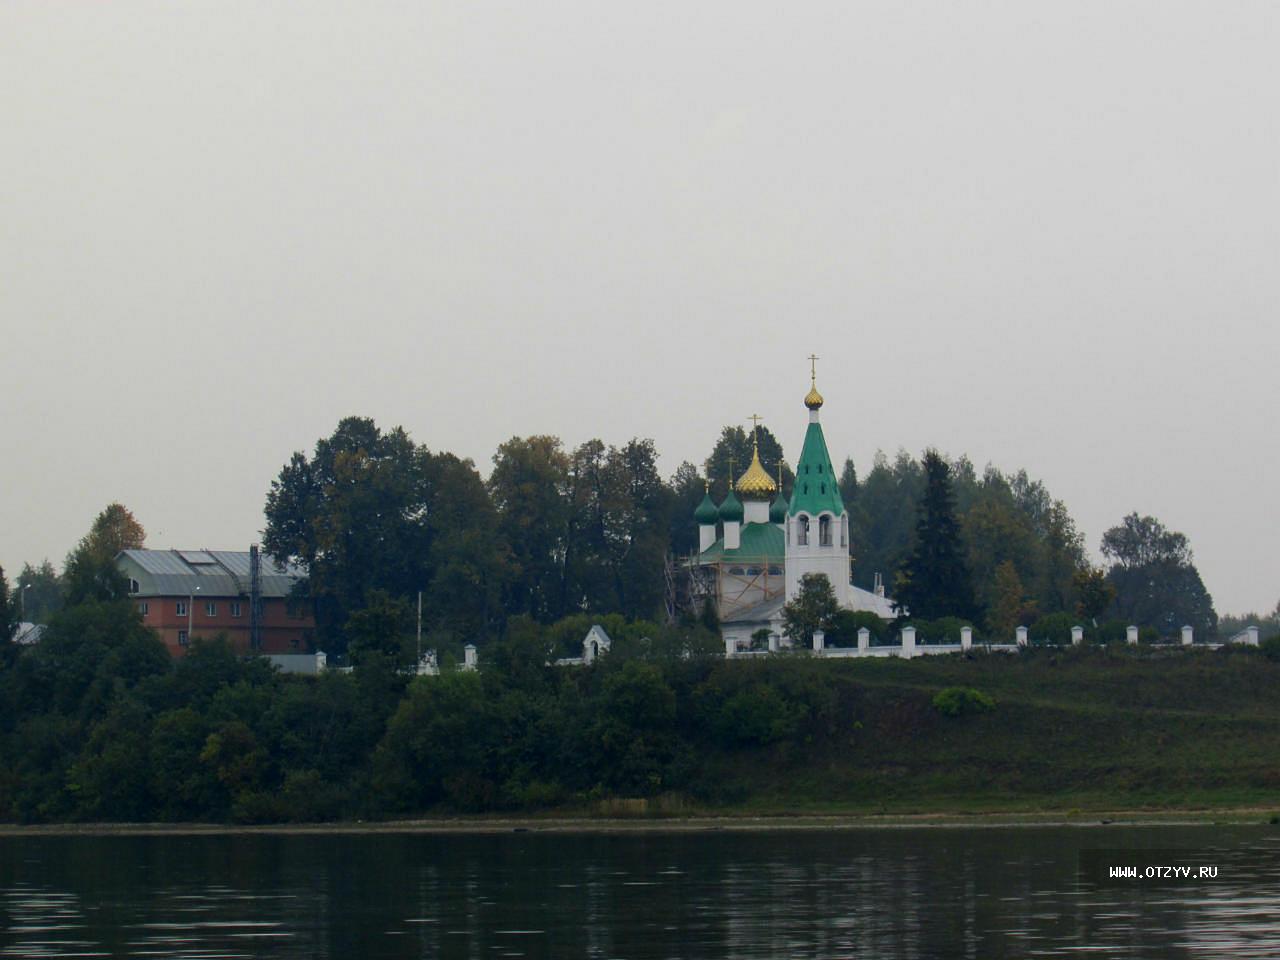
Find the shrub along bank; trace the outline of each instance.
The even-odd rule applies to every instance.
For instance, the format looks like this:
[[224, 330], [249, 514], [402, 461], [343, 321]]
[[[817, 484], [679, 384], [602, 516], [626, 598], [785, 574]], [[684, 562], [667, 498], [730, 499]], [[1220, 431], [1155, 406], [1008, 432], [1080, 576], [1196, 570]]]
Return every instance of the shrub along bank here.
[[398, 818], [449, 812], [583, 812], [628, 808], [618, 798], [662, 797], [659, 807], [716, 812], [954, 812], [1280, 804], [1280, 664], [1257, 650], [1155, 650], [1121, 645], [915, 659], [817, 660], [800, 654], [729, 662], [708, 653], [718, 645], [699, 628], [644, 631], [655, 639], [615, 639], [614, 651], [592, 668], [549, 668], [556, 631], [518, 620], [482, 652], [482, 671], [409, 679], [375, 657], [350, 674], [283, 676], [261, 661], [241, 661], [220, 643], [200, 645], [176, 665], [123, 604], [79, 607], [56, 620], [37, 648], [0, 650], [0, 819], [15, 821], [297, 821]]

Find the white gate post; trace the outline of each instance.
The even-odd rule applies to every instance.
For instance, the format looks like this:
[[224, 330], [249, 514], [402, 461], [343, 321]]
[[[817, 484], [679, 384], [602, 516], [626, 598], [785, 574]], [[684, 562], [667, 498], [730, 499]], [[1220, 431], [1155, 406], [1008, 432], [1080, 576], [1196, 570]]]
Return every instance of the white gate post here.
[[902, 656], [909, 659], [915, 656], [916, 652], [916, 628], [913, 626], [907, 626], [903, 628], [901, 635], [902, 643]]

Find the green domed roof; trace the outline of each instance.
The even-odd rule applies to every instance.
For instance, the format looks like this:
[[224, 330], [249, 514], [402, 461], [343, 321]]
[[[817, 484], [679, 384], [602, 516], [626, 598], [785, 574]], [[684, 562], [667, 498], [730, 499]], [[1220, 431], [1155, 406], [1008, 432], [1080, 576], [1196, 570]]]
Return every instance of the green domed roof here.
[[707, 491], [703, 499], [694, 512], [694, 517], [698, 524], [703, 525], [713, 525], [718, 521], [719, 513], [716, 506]]
[[789, 504], [780, 487], [779, 492], [777, 497], [770, 506], [769, 515], [769, 519], [771, 523], [781, 524], [785, 522]]
[[742, 522], [744, 518], [744, 509], [741, 503], [734, 494], [731, 487], [727, 496], [721, 504], [718, 511], [719, 518], [723, 521], [730, 522]]

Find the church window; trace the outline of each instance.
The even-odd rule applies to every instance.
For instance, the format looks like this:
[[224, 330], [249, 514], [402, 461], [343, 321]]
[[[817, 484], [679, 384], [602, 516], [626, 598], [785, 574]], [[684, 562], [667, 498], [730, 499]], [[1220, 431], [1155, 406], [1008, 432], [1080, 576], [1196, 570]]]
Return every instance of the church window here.
[[736, 567], [731, 567], [729, 571], [730, 575], [739, 576], [744, 575], [744, 568], [738, 566], [734, 566]]
[[832, 546], [831, 517], [823, 515], [819, 520], [819, 542], [821, 546]]
[[780, 576], [784, 573], [783, 568], [779, 565], [770, 565], [768, 568], [769, 575], [774, 576]]
[[747, 575], [751, 576], [755, 576], [760, 575], [761, 571], [759, 567], [749, 567], [747, 570]]
[[808, 545], [809, 541], [809, 519], [806, 515], [799, 518], [797, 540], [798, 545]]

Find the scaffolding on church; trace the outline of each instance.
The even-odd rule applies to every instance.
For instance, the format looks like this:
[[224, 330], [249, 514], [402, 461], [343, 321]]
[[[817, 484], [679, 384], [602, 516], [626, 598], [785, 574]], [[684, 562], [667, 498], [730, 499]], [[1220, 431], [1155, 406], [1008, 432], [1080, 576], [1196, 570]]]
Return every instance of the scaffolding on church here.
[[666, 556], [666, 610], [669, 621], [674, 621], [682, 615], [699, 615], [709, 600], [721, 621], [731, 619], [740, 612], [785, 595], [784, 567], [774, 557], [736, 557], [732, 559], [700, 560], [698, 555], [692, 553], [678, 560], [671, 555]]

